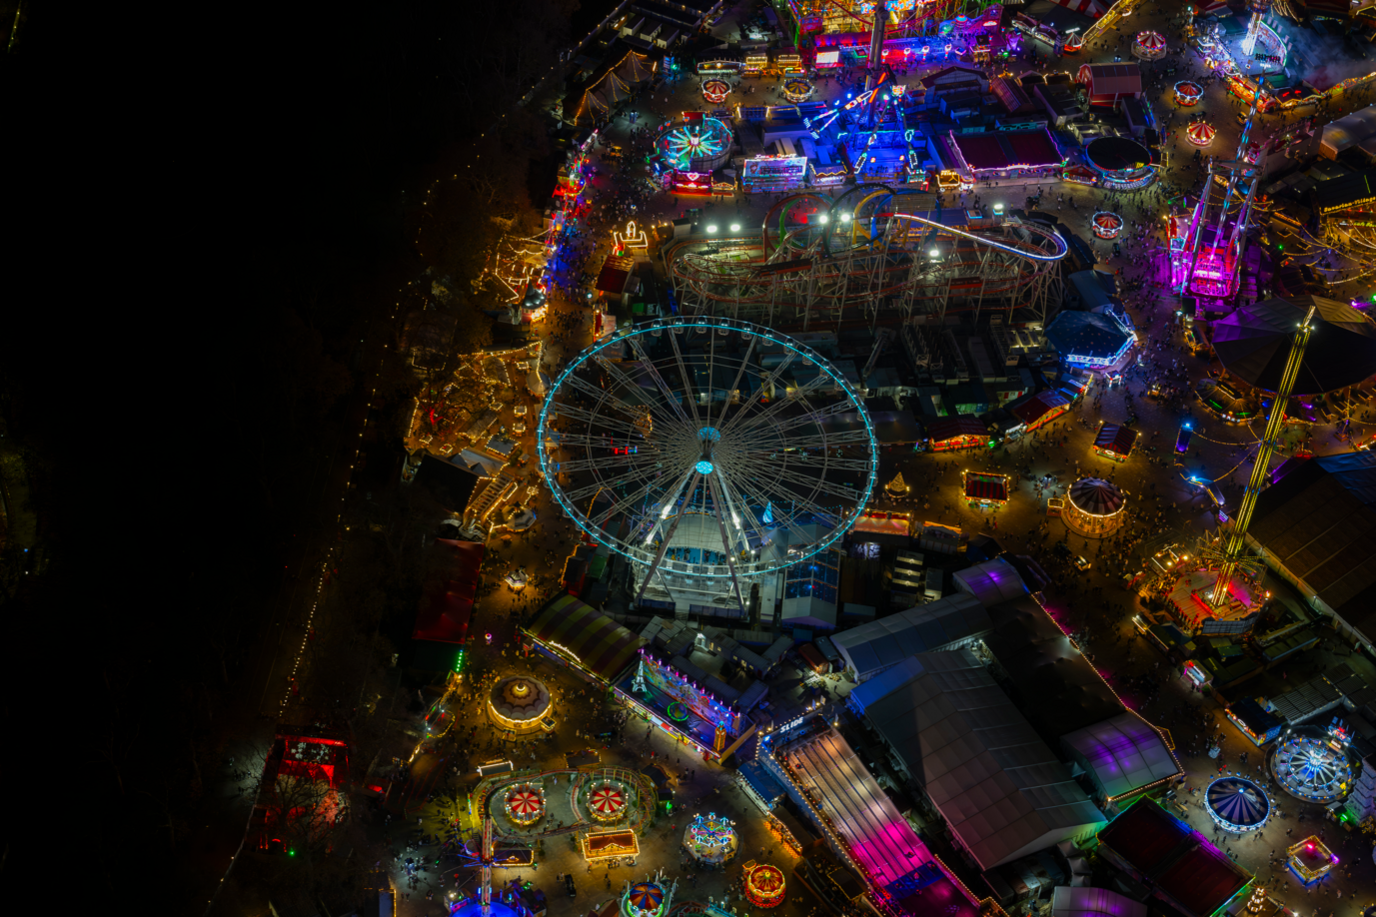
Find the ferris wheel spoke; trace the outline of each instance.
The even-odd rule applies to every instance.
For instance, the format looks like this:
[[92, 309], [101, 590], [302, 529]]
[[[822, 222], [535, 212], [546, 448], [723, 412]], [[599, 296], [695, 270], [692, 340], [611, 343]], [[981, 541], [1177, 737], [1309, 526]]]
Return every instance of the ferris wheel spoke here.
[[[820, 375], [805, 383], [797, 389], [773, 400], [761, 410], [748, 414], [737, 414], [723, 430], [723, 434], [749, 431], [767, 425], [775, 428], [775, 416], [780, 411], [794, 404], [804, 403], [804, 395], [821, 387], [826, 376]], [[794, 424], [782, 429], [791, 428]]]
[[[597, 360], [598, 364], [627, 391], [643, 394], [641, 387], [625, 372], [617, 365], [599, 353]], [[667, 406], [647, 399], [644, 406], [659, 422], [671, 422], [679, 417], [679, 413], [671, 409], [666, 410]], [[618, 403], [622, 403], [618, 398]]]
[[724, 425], [718, 424], [719, 429], [725, 430], [730, 427], [752, 411], [768, 391], [773, 390], [775, 384], [782, 375], [784, 370], [791, 365], [796, 354], [790, 350], [781, 364], [761, 379], [760, 384], [751, 394], [748, 400], [739, 407], [731, 422]]
[[752, 336], [749, 341], [745, 354], [740, 359], [736, 375], [731, 388], [723, 402], [722, 408], [714, 425], [719, 429], [723, 424], [731, 404], [731, 392], [739, 392], [741, 381], [745, 374], [746, 368], [749, 364], [758, 339]]
[[556, 463], [555, 468], [556, 473], [576, 473], [591, 470], [611, 469], [637, 466], [643, 462], [655, 462], [655, 457], [651, 455], [643, 455], [632, 453], [563, 461]]
[[[697, 408], [694, 390], [689, 377], [687, 367], [677, 340], [678, 336], [671, 331], [669, 339], [684, 386], [684, 399], [688, 404], [692, 414], [692, 422], [695, 428], [702, 426]], [[709, 379], [708, 384], [710, 393], [711, 380]]]
[[633, 424], [606, 416], [566, 402], [560, 402], [556, 408], [558, 417], [582, 422], [595, 429], [600, 429], [604, 428], [617, 430], [628, 436], [642, 436], [643, 432]]
[[693, 423], [674, 394], [672, 389], [644, 350], [640, 341], [636, 338], [630, 338], [631, 346], [639, 358], [638, 364], [654, 382], [666, 401], [671, 407], [676, 418], [685, 425]]

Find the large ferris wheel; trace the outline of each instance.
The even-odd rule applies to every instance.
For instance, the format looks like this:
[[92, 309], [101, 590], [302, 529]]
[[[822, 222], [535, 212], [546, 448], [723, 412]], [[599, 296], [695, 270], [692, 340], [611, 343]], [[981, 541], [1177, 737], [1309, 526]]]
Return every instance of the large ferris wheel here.
[[873, 492], [878, 464], [876, 432], [858, 394], [826, 357], [791, 337], [748, 323], [722, 317], [648, 322], [598, 342], [572, 360], [550, 387], [539, 417], [540, 462], [551, 491], [568, 516], [597, 543], [630, 560], [636, 572], [637, 603], [650, 595], [744, 608], [749, 582], [800, 563], [833, 545], [848, 531]]

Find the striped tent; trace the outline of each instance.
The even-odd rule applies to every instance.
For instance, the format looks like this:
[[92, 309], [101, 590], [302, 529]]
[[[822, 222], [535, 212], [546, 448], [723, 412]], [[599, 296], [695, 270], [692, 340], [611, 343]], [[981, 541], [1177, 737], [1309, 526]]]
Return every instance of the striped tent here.
[[551, 600], [524, 632], [548, 651], [578, 666], [604, 682], [610, 683], [628, 667], [645, 640], [603, 614], [570, 595], [564, 594]]
[[1113, 483], [1097, 478], [1084, 478], [1075, 482], [1071, 487], [1068, 495], [1071, 502], [1079, 509], [1090, 515], [1105, 516], [1117, 512], [1123, 505], [1123, 498], [1121, 492]]

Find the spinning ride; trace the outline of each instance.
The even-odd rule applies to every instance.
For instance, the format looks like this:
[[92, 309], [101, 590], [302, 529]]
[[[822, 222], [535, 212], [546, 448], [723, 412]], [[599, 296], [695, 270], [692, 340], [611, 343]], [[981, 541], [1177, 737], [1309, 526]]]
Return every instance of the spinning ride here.
[[1352, 771], [1345, 752], [1321, 738], [1296, 733], [1277, 748], [1272, 758], [1271, 767], [1276, 780], [1291, 795], [1306, 801], [1326, 804], [1344, 799], [1350, 790], [1352, 782]]
[[1330, 851], [1318, 836], [1312, 835], [1287, 848], [1287, 866], [1305, 886], [1309, 886], [1321, 879], [1331, 871], [1334, 864], [1340, 859]]
[[510, 821], [522, 827], [532, 825], [546, 813], [546, 805], [543, 791], [538, 787], [531, 784], [518, 784], [509, 788], [505, 794], [504, 803], [505, 814]]
[[1115, 531], [1122, 523], [1124, 518], [1125, 501], [1120, 489], [1110, 482], [1096, 478], [1084, 478], [1077, 481], [1070, 487], [1062, 512], [1062, 518], [1071, 530], [1085, 537], [1102, 537]]
[[767, 908], [776, 907], [784, 901], [786, 886], [785, 876], [779, 868], [768, 864], [753, 865], [753, 861], [746, 865], [744, 873], [744, 889], [746, 898], [758, 907]]
[[1198, 147], [1206, 147], [1211, 144], [1216, 135], [1216, 130], [1210, 125], [1202, 121], [1198, 121], [1186, 128], [1186, 136], [1189, 142]]
[[[574, 359], [551, 387], [540, 415], [541, 468], [558, 503], [590, 538], [633, 562], [641, 600], [647, 591], [677, 601], [701, 594], [714, 603], [743, 607], [751, 581], [812, 557], [844, 537], [875, 488], [878, 459], [877, 436], [859, 395], [824, 357], [788, 336], [746, 323], [711, 317], [640, 323], [624, 334], [608, 337]], [[785, 396], [780, 379], [795, 372], [807, 379]], [[778, 365], [759, 364], [766, 352], [779, 355]]]
[[1132, 45], [1132, 54], [1139, 59], [1151, 61], [1158, 60], [1164, 57], [1167, 51], [1167, 44], [1165, 38], [1157, 32], [1150, 30], [1145, 30], [1137, 34]]
[[785, 80], [783, 87], [783, 94], [788, 101], [796, 104], [807, 100], [813, 93], [815, 88], [813, 83], [809, 80], [801, 77], [795, 77]]
[[725, 816], [719, 816], [715, 813], [710, 813], [706, 816], [696, 815], [684, 831], [683, 846], [695, 860], [713, 865], [719, 865], [731, 859], [736, 853], [739, 842], [733, 821]]
[[652, 882], [641, 882], [629, 887], [623, 896], [621, 909], [624, 917], [660, 917], [665, 913], [666, 892], [659, 884]]
[[1206, 808], [1213, 821], [1226, 830], [1237, 832], [1248, 832], [1261, 828], [1269, 818], [1271, 807], [1269, 799], [1262, 787], [1250, 780], [1236, 776], [1224, 776], [1212, 782], [1206, 790]]
[[1120, 234], [1124, 225], [1123, 217], [1111, 212], [1096, 212], [1091, 218], [1091, 225], [1094, 235], [1100, 239], [1109, 240], [1116, 239]]
[[608, 824], [616, 822], [625, 816], [629, 802], [629, 792], [626, 786], [619, 781], [611, 780], [602, 780], [592, 786], [587, 795], [587, 808], [590, 816], [599, 823]]
[[729, 126], [717, 118], [702, 115], [690, 122], [674, 122], [661, 130], [655, 141], [655, 148], [660, 154], [666, 166], [679, 171], [710, 172], [721, 167], [729, 157], [731, 146], [731, 134]]
[[1185, 80], [1176, 83], [1174, 87], [1175, 100], [1181, 107], [1191, 107], [1199, 103], [1203, 95], [1203, 89], [1201, 85], [1193, 81]]
[[541, 682], [528, 676], [518, 675], [499, 680], [490, 693], [487, 706], [487, 712], [490, 720], [500, 727], [519, 734], [531, 733], [542, 729], [541, 720], [549, 716], [552, 711], [552, 700], [548, 688]]
[[702, 83], [701, 91], [705, 100], [712, 104], [719, 104], [724, 103], [730, 92], [730, 86], [726, 81], [719, 79], [708, 79]]

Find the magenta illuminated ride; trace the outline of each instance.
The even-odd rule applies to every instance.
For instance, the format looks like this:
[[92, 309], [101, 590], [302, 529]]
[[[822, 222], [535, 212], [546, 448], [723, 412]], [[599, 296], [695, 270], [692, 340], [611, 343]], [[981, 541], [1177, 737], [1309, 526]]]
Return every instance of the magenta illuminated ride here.
[[730, 86], [726, 81], [714, 78], [704, 81], [702, 85], [702, 94], [705, 100], [712, 104], [719, 104], [724, 103], [730, 92]]
[[1163, 36], [1153, 30], [1145, 30], [1137, 34], [1132, 45], [1132, 54], [1136, 57], [1143, 60], [1158, 60], [1165, 56], [1167, 49], [1167, 43]]
[[731, 147], [731, 132], [729, 126], [717, 118], [699, 115], [694, 117], [690, 114], [686, 121], [672, 123], [662, 129], [655, 141], [656, 148], [667, 167], [678, 171], [711, 172], [723, 166], [728, 159]]

